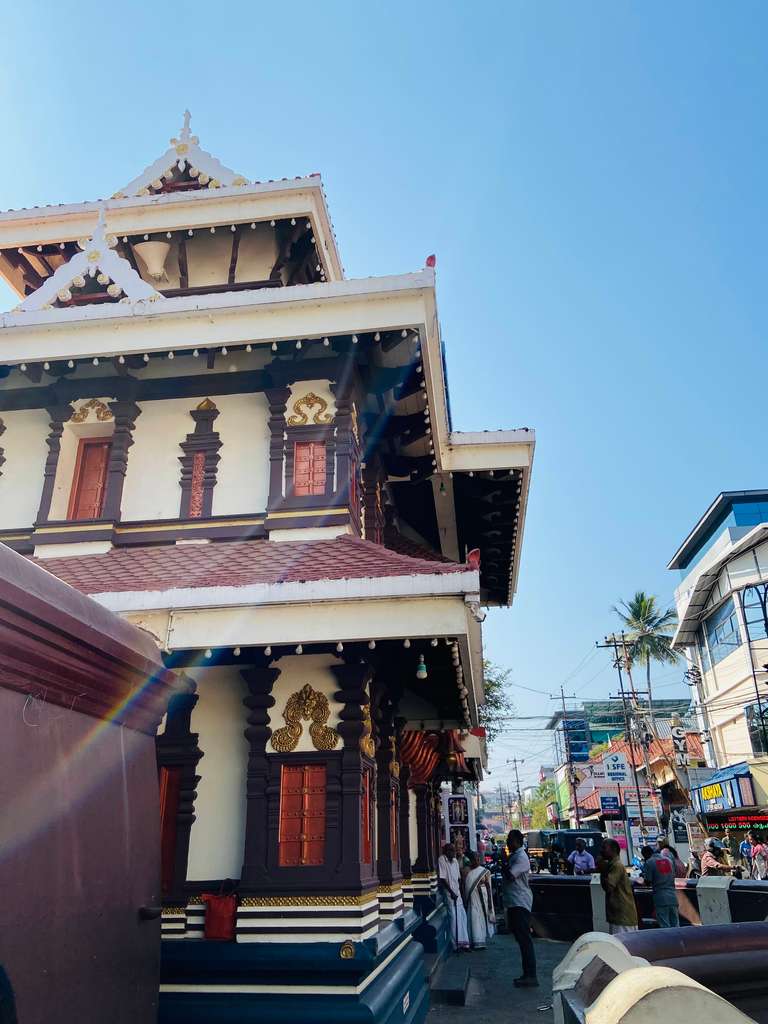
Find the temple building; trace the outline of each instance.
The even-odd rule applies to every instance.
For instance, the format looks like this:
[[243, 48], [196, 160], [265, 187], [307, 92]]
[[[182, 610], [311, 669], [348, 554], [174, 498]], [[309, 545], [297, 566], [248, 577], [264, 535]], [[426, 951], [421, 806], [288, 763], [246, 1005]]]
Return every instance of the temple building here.
[[[431, 257], [424, 269], [394, 277], [346, 279], [319, 175], [255, 183], [228, 169], [201, 148], [187, 117], [164, 156], [106, 200], [0, 213], [0, 274], [19, 296], [19, 306], [0, 317], [0, 541], [152, 635], [166, 665], [187, 687], [171, 699], [156, 740], [162, 823], [157, 899], [162, 898], [161, 1022], [327, 1020], [422, 1021], [428, 1005], [423, 949], [439, 954], [445, 912], [435, 899], [442, 785], [480, 778], [485, 749], [478, 709], [483, 703], [483, 608], [509, 605], [516, 590], [534, 444], [531, 429], [461, 433], [452, 427]], [[225, 883], [238, 890], [235, 942], [206, 940], [204, 893], [219, 893]]]

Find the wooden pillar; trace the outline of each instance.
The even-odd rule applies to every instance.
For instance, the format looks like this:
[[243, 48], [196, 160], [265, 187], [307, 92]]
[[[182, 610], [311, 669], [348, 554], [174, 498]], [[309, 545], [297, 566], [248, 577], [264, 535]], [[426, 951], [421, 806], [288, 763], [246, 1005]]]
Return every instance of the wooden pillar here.
[[400, 766], [397, 759], [395, 716], [395, 703], [387, 694], [378, 704], [377, 723], [379, 744], [376, 757], [377, 763], [377, 818], [378, 822], [377, 869], [379, 881], [386, 886], [401, 879], [400, 860]]
[[195, 820], [194, 806], [196, 797], [196, 786], [200, 779], [196, 772], [196, 766], [204, 754], [198, 747], [198, 734], [191, 731], [191, 716], [198, 699], [194, 680], [186, 679], [188, 690], [174, 695], [169, 702], [164, 730], [156, 739], [158, 768], [178, 775], [173, 789], [176, 803], [173, 862], [169, 880], [164, 878], [163, 899], [172, 902], [183, 902], [187, 868], [191, 827]]
[[246, 781], [246, 819], [243, 868], [241, 875], [241, 884], [245, 886], [262, 887], [269, 882], [268, 853], [268, 821], [269, 813], [268, 800], [269, 764], [267, 746], [271, 733], [269, 722], [269, 710], [275, 703], [271, 694], [275, 683], [280, 674], [280, 669], [264, 665], [242, 670], [241, 675], [248, 686], [249, 694], [243, 702], [249, 711], [245, 736], [249, 744], [249, 752]]
[[412, 787], [416, 797], [416, 810], [418, 845], [417, 855], [412, 868], [421, 875], [436, 871], [436, 860], [434, 853], [433, 794], [429, 783], [417, 783]]
[[285, 445], [284, 438], [286, 427], [285, 413], [291, 393], [288, 387], [266, 389], [265, 393], [269, 407], [269, 413], [268, 426], [270, 434], [269, 457], [270, 462], [269, 479], [268, 509], [278, 509], [282, 505], [284, 496], [283, 490], [284, 452]]
[[410, 878], [412, 870], [412, 855], [417, 851], [411, 851], [410, 842], [410, 797], [408, 784], [410, 776], [410, 770], [406, 765], [401, 765], [400, 770], [399, 785], [400, 789], [399, 798], [399, 838], [400, 860], [400, 871], [403, 878]]
[[119, 520], [121, 508], [122, 495], [128, 460], [128, 451], [133, 442], [133, 433], [135, 421], [142, 411], [136, 402], [120, 400], [108, 403], [114, 417], [114, 429], [107, 467], [104, 503], [101, 518], [109, 520]]
[[47, 407], [47, 411], [50, 417], [50, 432], [46, 440], [48, 451], [44, 469], [43, 484], [40, 503], [36, 521], [38, 525], [48, 522], [49, 518], [60, 452], [64, 423], [70, 419], [74, 411], [73, 407], [68, 404]]
[[359, 431], [357, 415], [352, 398], [354, 382], [352, 370], [343, 373], [340, 380], [331, 384], [330, 388], [334, 395], [336, 407], [335, 423], [336, 427], [335, 449], [336, 469], [336, 491], [337, 501], [341, 503], [347, 502], [350, 510], [350, 519], [356, 533], [361, 534], [361, 483], [360, 476]]
[[366, 687], [371, 678], [372, 669], [366, 662], [331, 666], [340, 687], [334, 698], [343, 704], [337, 729], [344, 742], [341, 760], [341, 860], [339, 872], [347, 883], [363, 886], [375, 880], [375, 857], [372, 853], [370, 864], [364, 863], [362, 855], [362, 801], [365, 795], [363, 775], [367, 770], [369, 781], [375, 771], [373, 745], [364, 709], [370, 703]]

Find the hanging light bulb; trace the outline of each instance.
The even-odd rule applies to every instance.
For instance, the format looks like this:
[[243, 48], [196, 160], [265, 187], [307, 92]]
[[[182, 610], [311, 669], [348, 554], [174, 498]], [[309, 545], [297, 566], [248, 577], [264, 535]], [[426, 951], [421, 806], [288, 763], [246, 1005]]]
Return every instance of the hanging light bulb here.
[[405, 639], [404, 642], [404, 647], [406, 648], [410, 648], [411, 644], [411, 643], [410, 639]]
[[267, 646], [264, 651], [265, 656], [271, 656], [272, 652], [272, 650], [271, 646]]
[[68, 368], [72, 369], [73, 367], [74, 369], [75, 364], [74, 360], [70, 359], [69, 359], [67, 363]]
[[338, 653], [342, 653], [344, 649], [342, 642], [338, 642], [336, 646], [336, 650]]
[[146, 363], [148, 363], [150, 358], [148, 354], [146, 352], [143, 356], [143, 361]]
[[239, 657], [241, 653], [241, 648], [238, 646], [233, 649], [233, 653], [235, 657]]
[[419, 661], [416, 672], [416, 678], [420, 680], [424, 680], [428, 678], [428, 673], [425, 661], [424, 655], [423, 654], [419, 656]]
[[94, 357], [92, 361], [92, 362], [94, 366], [98, 366], [99, 364], [99, 359], [98, 357]]
[[278, 346], [276, 342], [272, 342], [271, 349], [274, 353], [278, 351]]
[[195, 348], [192, 353], [194, 358], [198, 358], [199, 356], [199, 350], [196, 348]]
[[252, 346], [249, 342], [246, 346], [246, 351], [247, 353], [251, 353], [252, 351]]
[[303, 646], [300, 644], [298, 644], [295, 649], [295, 653], [300, 656], [303, 652]]
[[208, 659], [212, 658], [212, 651], [209, 647], [205, 652], [205, 658]]
[[376, 644], [375, 640], [370, 640], [368, 644], [368, 648], [372, 650], [376, 649]]

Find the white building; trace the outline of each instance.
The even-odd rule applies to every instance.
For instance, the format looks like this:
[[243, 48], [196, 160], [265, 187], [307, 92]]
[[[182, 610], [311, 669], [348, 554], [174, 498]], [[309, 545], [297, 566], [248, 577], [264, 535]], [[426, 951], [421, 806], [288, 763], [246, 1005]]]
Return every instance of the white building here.
[[[0, 213], [0, 273], [19, 295], [19, 306], [0, 318], [0, 539], [152, 634], [170, 666], [188, 678], [188, 692], [174, 699], [157, 742], [161, 791], [164, 948], [161, 1021], [304, 1019], [319, 1000], [330, 1018], [378, 1020], [393, 998], [407, 1023], [423, 1019], [427, 1003], [418, 939], [438, 944], [442, 911], [434, 912], [440, 779], [479, 778], [478, 706], [483, 700], [481, 605], [509, 605], [516, 590], [534, 443], [530, 429], [460, 434], [451, 425], [433, 267], [386, 278], [345, 279], [320, 176], [252, 183], [201, 149], [187, 119], [166, 153], [108, 200]], [[202, 893], [216, 893], [226, 878], [238, 882], [237, 949], [204, 941]]]

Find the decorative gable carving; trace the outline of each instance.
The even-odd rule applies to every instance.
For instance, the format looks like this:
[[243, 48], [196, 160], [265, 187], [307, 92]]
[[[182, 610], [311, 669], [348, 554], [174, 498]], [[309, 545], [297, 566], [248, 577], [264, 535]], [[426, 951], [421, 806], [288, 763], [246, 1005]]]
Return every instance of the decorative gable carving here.
[[287, 418], [287, 426], [304, 426], [310, 423], [310, 410], [315, 409], [311, 422], [316, 425], [327, 425], [333, 422], [333, 416], [326, 412], [328, 404], [325, 400], [312, 392], [296, 400], [293, 406], [293, 414]]
[[25, 298], [15, 310], [24, 311], [51, 309], [56, 303], [67, 304], [73, 297], [73, 293], [85, 289], [89, 280], [96, 278], [99, 284], [106, 287], [107, 294], [115, 301], [129, 302], [145, 300], [154, 301], [163, 296], [143, 280], [127, 260], [120, 256], [115, 249], [117, 237], [106, 233], [104, 210], [101, 206], [96, 228], [91, 239], [77, 241], [81, 251], [59, 267], [35, 292]]
[[188, 110], [184, 114], [184, 124], [179, 136], [171, 139], [171, 147], [162, 156], [112, 197], [117, 199], [132, 196], [149, 195], [178, 190], [248, 185], [247, 179], [237, 174], [199, 146], [199, 138], [190, 132], [190, 114]]
[[113, 419], [113, 414], [107, 405], [97, 399], [90, 399], [78, 407], [71, 417], [71, 422], [76, 423], [86, 422], [92, 410], [98, 422], [105, 422]]

